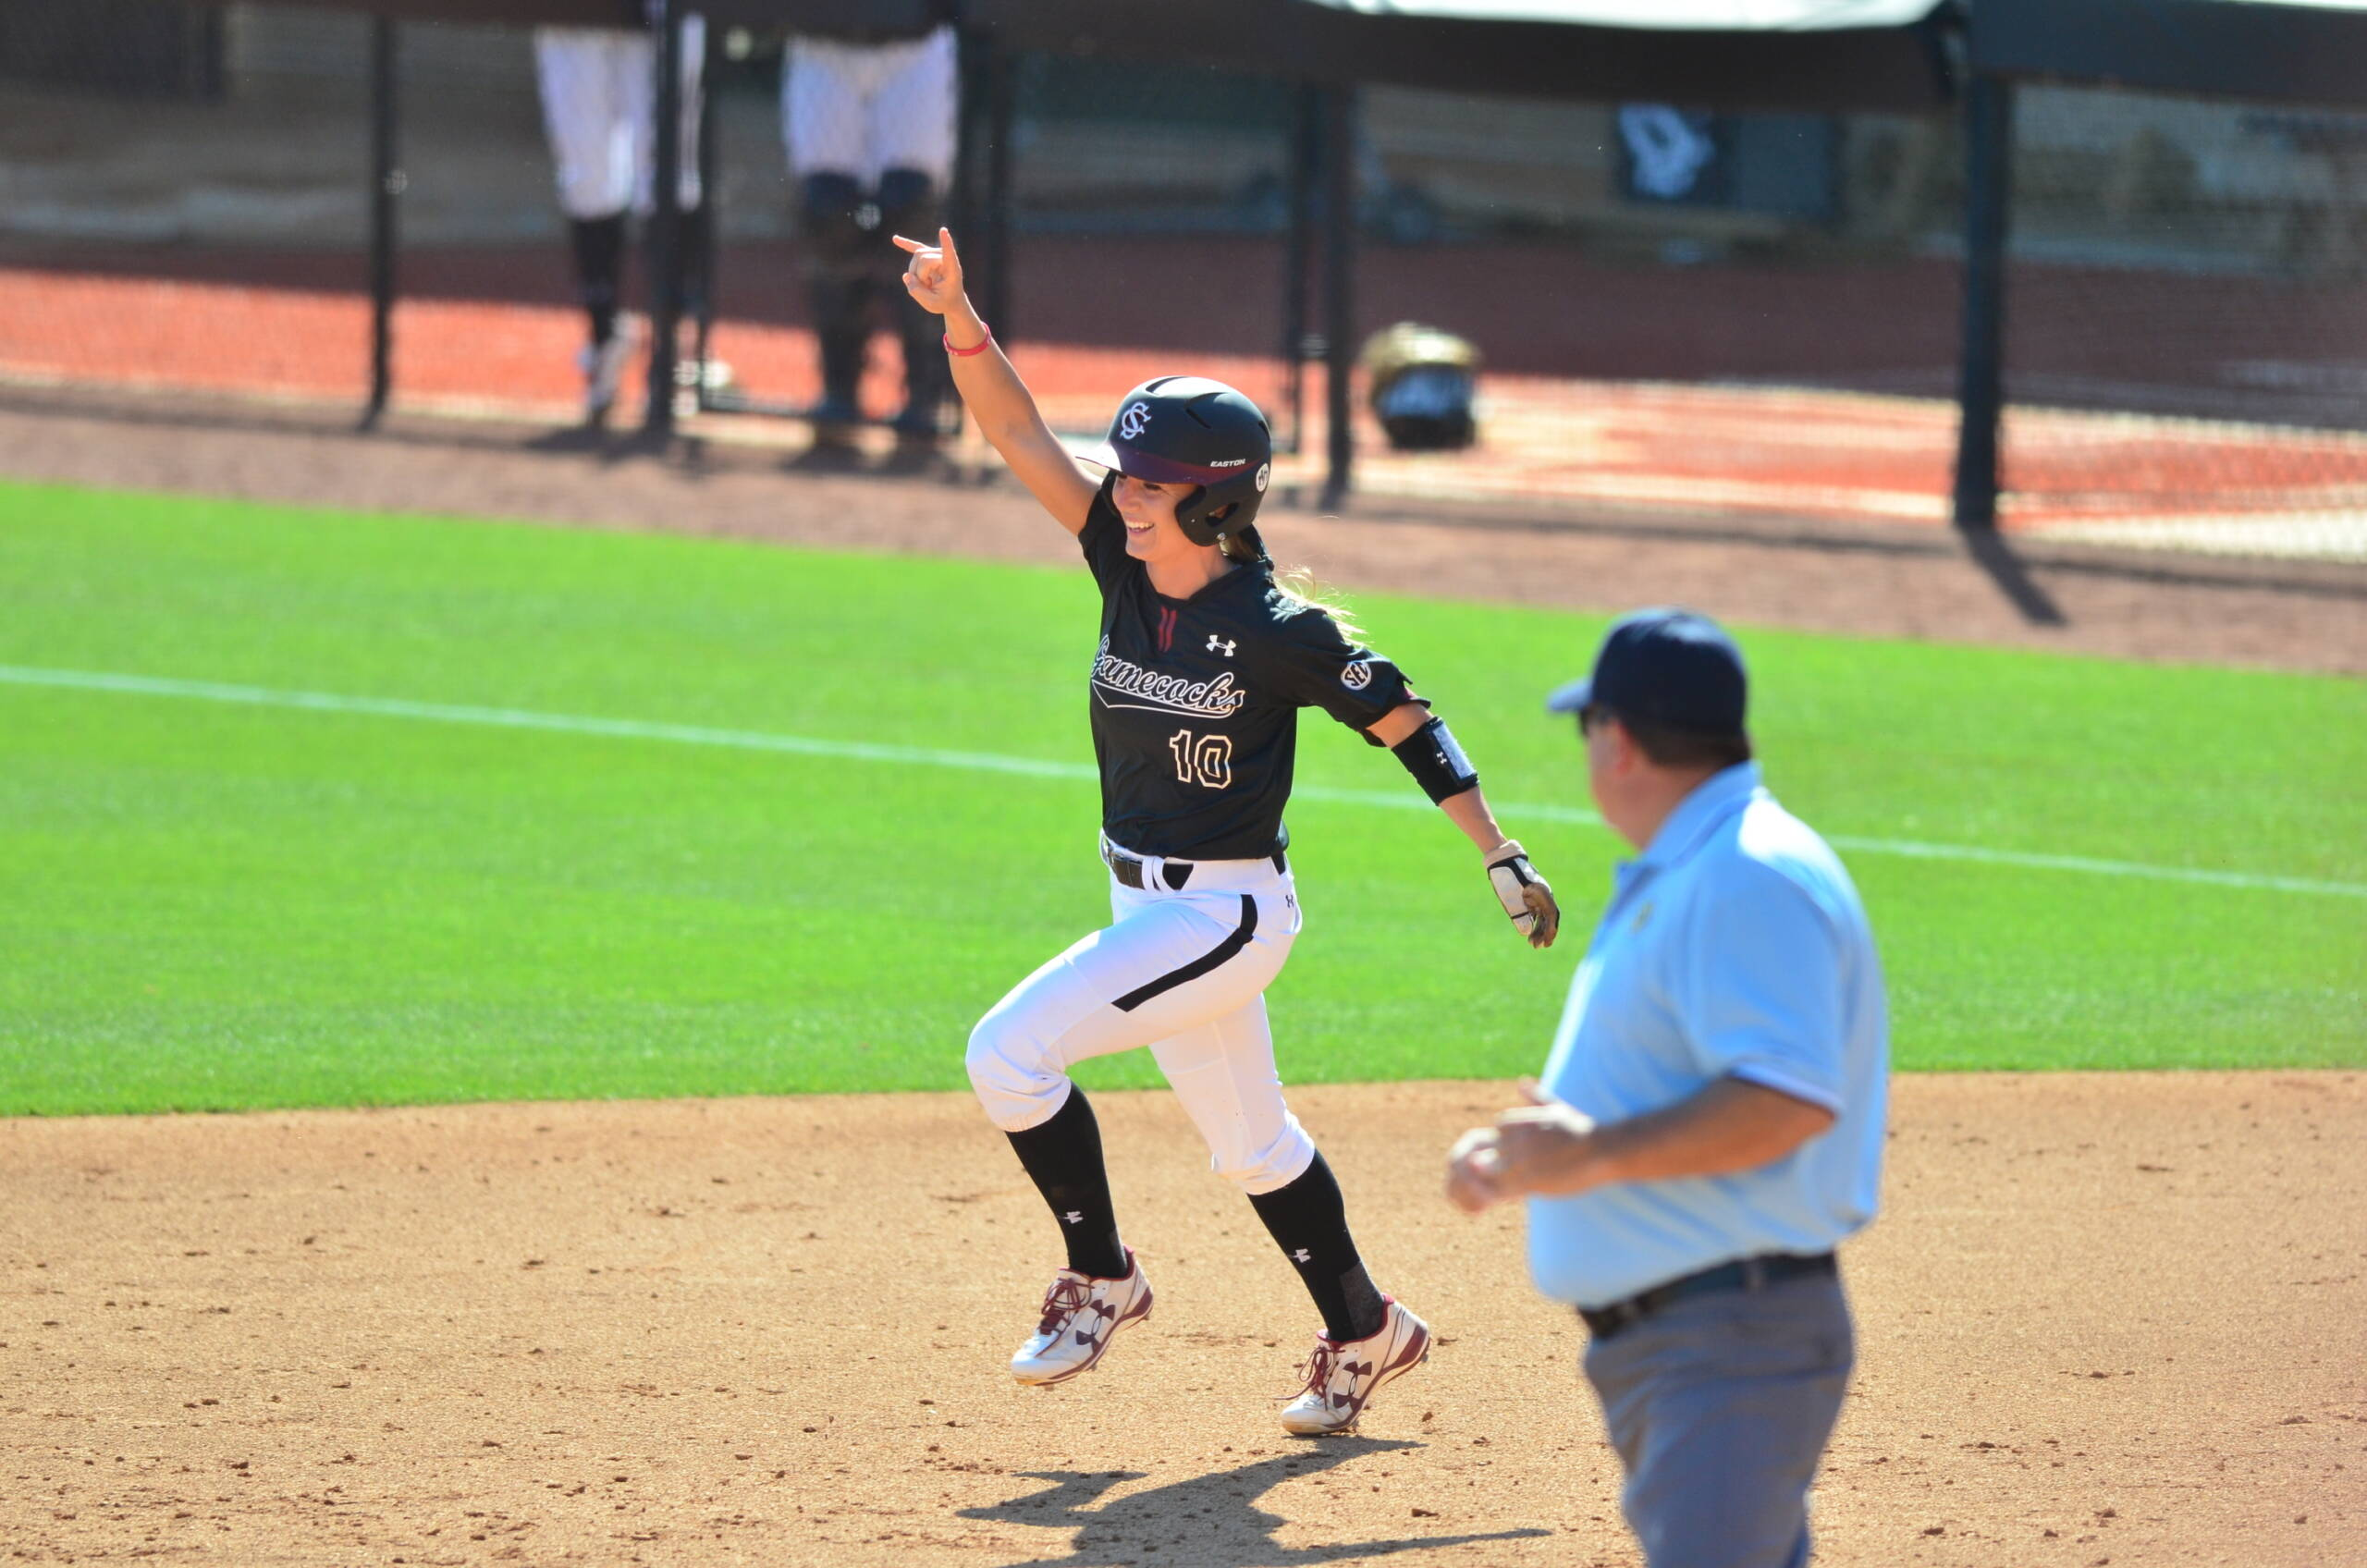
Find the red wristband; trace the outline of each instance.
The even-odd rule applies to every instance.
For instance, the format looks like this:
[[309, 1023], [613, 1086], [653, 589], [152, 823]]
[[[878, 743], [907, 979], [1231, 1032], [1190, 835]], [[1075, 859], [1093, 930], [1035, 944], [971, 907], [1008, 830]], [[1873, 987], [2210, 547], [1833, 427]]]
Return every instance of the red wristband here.
[[949, 334], [940, 335], [944, 349], [950, 354], [955, 357], [971, 357], [982, 352], [994, 341], [990, 326], [982, 322], [981, 326], [987, 331], [987, 336], [979, 344], [968, 349], [956, 348], [951, 344]]

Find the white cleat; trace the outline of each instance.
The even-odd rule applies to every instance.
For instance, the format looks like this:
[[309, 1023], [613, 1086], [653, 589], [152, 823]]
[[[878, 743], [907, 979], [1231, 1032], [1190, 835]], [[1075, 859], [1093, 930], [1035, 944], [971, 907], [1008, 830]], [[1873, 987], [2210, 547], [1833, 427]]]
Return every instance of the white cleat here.
[[712, 356], [701, 361], [693, 353], [678, 360], [675, 374], [678, 387], [710, 394], [737, 391], [741, 385], [734, 367], [728, 361]]
[[1354, 1431], [1370, 1399], [1379, 1390], [1426, 1361], [1431, 1345], [1431, 1332], [1423, 1321], [1389, 1297], [1388, 1311], [1380, 1330], [1365, 1339], [1339, 1344], [1318, 1334], [1307, 1368], [1306, 1387], [1281, 1412], [1284, 1430], [1295, 1436], [1340, 1435]]
[[579, 352], [578, 364], [585, 382], [584, 407], [586, 423], [598, 423], [605, 420], [618, 398], [623, 374], [638, 342], [638, 323], [632, 317], [619, 315], [611, 335], [598, 346], [587, 346]]
[[1040, 1324], [1010, 1362], [1012, 1376], [1024, 1386], [1049, 1386], [1078, 1376], [1096, 1366], [1118, 1331], [1148, 1317], [1154, 1298], [1140, 1264], [1128, 1250], [1129, 1273], [1119, 1279], [1094, 1278], [1063, 1268], [1056, 1276], [1044, 1299]]

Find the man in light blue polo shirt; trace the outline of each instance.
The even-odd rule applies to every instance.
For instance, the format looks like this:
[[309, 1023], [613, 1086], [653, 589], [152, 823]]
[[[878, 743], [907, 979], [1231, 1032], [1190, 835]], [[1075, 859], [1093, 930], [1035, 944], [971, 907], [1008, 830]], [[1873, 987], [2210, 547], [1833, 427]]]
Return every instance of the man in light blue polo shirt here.
[[1613, 894], [1576, 975], [1533, 1102], [1460, 1139], [1450, 1161], [1448, 1196], [1470, 1213], [1518, 1196], [1528, 1199], [1529, 1262], [1539, 1290], [1576, 1308], [1593, 1334], [1584, 1365], [1627, 1474], [1623, 1507], [1652, 1568], [1797, 1568], [1809, 1560], [1808, 1490], [1837, 1417], [1853, 1356], [1852, 1327], [1832, 1249], [1874, 1215], [1884, 1131], [1888, 1028], [1882, 975], [1861, 902], [1834, 851], [1763, 788], [1746, 731], [1747, 684], [1739, 650], [1714, 622], [1683, 610], [1651, 609], [1625, 617], [1609, 631], [1590, 676], [1552, 694], [1550, 711], [1576, 714], [1593, 796], [1608, 826], [1642, 852], [1618, 868]]

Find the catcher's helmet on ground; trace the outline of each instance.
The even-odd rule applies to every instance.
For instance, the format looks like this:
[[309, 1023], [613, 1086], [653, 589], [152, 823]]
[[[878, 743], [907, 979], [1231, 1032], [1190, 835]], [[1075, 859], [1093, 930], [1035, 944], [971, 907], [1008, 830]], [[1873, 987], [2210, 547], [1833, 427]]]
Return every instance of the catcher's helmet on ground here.
[[1413, 323], [1401, 323], [1375, 334], [1364, 346], [1359, 360], [1368, 380], [1370, 402], [1392, 447], [1402, 450], [1436, 450], [1466, 447], [1477, 438], [1473, 411], [1474, 378], [1481, 359], [1478, 349], [1467, 341], [1440, 329]]
[[1104, 441], [1076, 454], [1085, 460], [1151, 484], [1196, 485], [1178, 504], [1175, 514], [1186, 536], [1200, 545], [1214, 545], [1225, 536], [1245, 533], [1255, 517], [1270, 478], [1271, 435], [1264, 416], [1245, 395], [1220, 382], [1196, 376], [1161, 376], [1144, 383], [1125, 395]]

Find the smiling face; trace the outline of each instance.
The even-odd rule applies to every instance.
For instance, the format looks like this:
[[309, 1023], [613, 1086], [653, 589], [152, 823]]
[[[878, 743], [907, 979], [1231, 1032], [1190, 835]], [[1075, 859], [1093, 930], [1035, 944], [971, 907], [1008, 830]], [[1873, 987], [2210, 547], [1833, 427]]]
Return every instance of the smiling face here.
[[1111, 497], [1126, 527], [1125, 545], [1129, 555], [1147, 563], [1179, 562], [1217, 553], [1217, 546], [1196, 545], [1184, 532], [1176, 518], [1176, 508], [1193, 487], [1183, 484], [1159, 484], [1121, 473], [1116, 476]]

